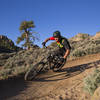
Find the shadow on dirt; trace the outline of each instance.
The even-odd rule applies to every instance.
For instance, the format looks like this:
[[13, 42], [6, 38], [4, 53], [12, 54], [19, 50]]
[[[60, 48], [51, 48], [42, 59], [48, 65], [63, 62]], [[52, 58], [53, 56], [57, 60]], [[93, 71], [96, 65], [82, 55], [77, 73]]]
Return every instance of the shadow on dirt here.
[[[98, 67], [98, 64], [100, 64], [100, 60], [90, 63], [80, 65], [76, 66], [74, 66], [67, 68], [63, 68], [61, 71], [57, 72], [50, 72], [50, 73], [48, 72], [40, 74], [39, 77], [38, 77], [34, 80], [33, 81], [41, 82], [45, 82], [58, 81], [66, 79], [77, 75], [83, 72], [87, 69], [95, 67]], [[6, 80], [2, 81], [4, 80], [0, 80], [0, 100], [13, 100], [9, 98], [16, 96], [27, 88], [29, 84], [29, 81], [27, 84], [26, 80], [25, 82], [23, 77], [21, 77], [19, 78], [18, 76], [18, 78]], [[16, 100], [18, 100], [17, 98]]]
[[[77, 75], [83, 72], [87, 69], [95, 67], [96, 69], [98, 66], [99, 63], [100, 65], [100, 60], [90, 63], [80, 65], [74, 66], [68, 68], [64, 68], [60, 71], [55, 73], [58, 73], [56, 74], [52, 75], [54, 74], [46, 76], [45, 76], [41, 78], [42, 77], [38, 77], [32, 81], [36, 81], [47, 82], [54, 81], [58, 81], [66, 79]], [[42, 72], [42, 74], [43, 74], [43, 73]], [[60, 77], [61, 76], [63, 77]], [[56, 78], [57, 77], [59, 78]]]
[[25, 90], [26, 87], [27, 89], [27, 83], [23, 80], [22, 76], [21, 78], [12, 79], [6, 80], [0, 80], [0, 100], [8, 100], [8, 98], [15, 96], [18, 94], [20, 94], [18, 93], [22, 91]]

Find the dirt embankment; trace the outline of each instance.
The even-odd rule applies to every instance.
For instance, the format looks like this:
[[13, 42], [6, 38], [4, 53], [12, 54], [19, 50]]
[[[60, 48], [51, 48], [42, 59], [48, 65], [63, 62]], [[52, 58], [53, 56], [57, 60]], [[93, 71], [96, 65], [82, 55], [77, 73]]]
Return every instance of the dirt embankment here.
[[95, 55], [91, 55], [76, 59], [77, 60], [72, 60], [68, 61], [64, 67], [61, 72], [54, 72], [50, 71], [46, 73], [40, 75], [34, 80], [30, 82], [24, 81], [23, 78], [12, 79], [8, 81], [0, 81], [0, 100], [90, 100], [90, 95], [84, 92], [82, 88], [83, 86], [83, 81], [84, 77], [85, 77], [91, 72], [92, 72], [95, 67], [100, 67], [100, 54], [93, 54]]

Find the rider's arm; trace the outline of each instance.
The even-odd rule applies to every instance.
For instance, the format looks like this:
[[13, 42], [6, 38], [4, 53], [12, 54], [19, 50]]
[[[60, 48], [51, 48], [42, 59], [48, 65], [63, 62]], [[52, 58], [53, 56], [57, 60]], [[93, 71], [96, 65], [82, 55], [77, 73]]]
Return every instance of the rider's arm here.
[[67, 49], [64, 55], [64, 58], [65, 60], [70, 53], [70, 51], [71, 50]]
[[53, 37], [49, 37], [51, 38], [48, 38], [44, 41], [45, 43], [49, 41], [50, 40], [55, 40], [55, 38]]
[[68, 41], [69, 40], [64, 40], [63, 44], [66, 50], [66, 51], [64, 55], [65, 60], [70, 53], [71, 47]]
[[47, 42], [51, 39], [49, 38], [47, 38], [44, 42], [46, 43]]
[[51, 38], [48, 38], [44, 41], [46, 42], [50, 40], [55, 40], [55, 38], [53, 37], [49, 37]]
[[47, 38], [42, 44], [44, 47], [46, 43], [47, 42], [50, 40], [55, 40], [55, 38], [53, 37], [49, 37], [51, 38]]

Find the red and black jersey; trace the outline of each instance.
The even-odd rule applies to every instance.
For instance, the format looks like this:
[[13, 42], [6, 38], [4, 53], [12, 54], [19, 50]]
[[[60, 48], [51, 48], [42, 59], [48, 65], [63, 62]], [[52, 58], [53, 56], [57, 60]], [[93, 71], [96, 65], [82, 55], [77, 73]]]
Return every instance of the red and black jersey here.
[[[57, 44], [60, 48], [64, 49], [65, 52], [67, 48], [68, 49], [69, 49], [70, 51], [71, 47], [68, 40], [64, 37], [60, 37], [62, 38], [57, 42]], [[55, 40], [55, 38], [53, 37], [48, 38], [51, 40]]]

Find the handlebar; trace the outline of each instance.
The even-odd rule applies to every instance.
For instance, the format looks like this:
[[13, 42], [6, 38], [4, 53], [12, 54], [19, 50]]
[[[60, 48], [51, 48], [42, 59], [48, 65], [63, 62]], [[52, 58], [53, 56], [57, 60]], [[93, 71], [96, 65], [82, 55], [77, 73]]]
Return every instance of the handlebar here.
[[43, 48], [47, 48], [46, 44], [44, 47], [43, 45]]

